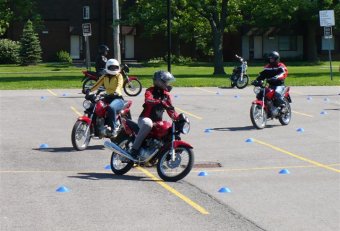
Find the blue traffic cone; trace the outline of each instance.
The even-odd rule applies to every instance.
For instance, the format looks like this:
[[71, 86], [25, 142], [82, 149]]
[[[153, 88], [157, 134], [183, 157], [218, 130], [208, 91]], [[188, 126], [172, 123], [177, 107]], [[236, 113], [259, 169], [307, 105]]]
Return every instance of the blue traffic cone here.
[[287, 169], [283, 169], [279, 171], [279, 174], [290, 174], [290, 173]]
[[49, 147], [48, 144], [44, 144], [46, 143], [42, 144], [39, 146], [39, 149], [45, 149]]
[[254, 142], [253, 138], [249, 138], [244, 141], [248, 143], [253, 143]]
[[197, 175], [200, 176], [207, 176], [209, 174], [207, 172], [203, 171], [202, 171]]
[[69, 192], [70, 191], [67, 187], [63, 186], [60, 187], [55, 191], [60, 192]]
[[325, 111], [321, 111], [320, 114], [322, 115], [324, 115], [329, 114]]
[[40, 99], [43, 100], [47, 99], [47, 97], [45, 96], [41, 96]]
[[312, 100], [312, 98], [313, 97], [309, 96], [308, 95], [307, 100], [311, 101], [309, 100]]
[[233, 97], [237, 99], [241, 97], [239, 95], [235, 95], [235, 96]]
[[218, 192], [223, 193], [229, 193], [232, 191], [230, 189], [226, 187], [222, 187], [221, 190], [220, 188]]
[[206, 133], [211, 133], [211, 129], [209, 128], [208, 128], [203, 131]]
[[301, 133], [305, 131], [304, 130], [303, 128], [298, 128], [296, 131]]
[[107, 170], [111, 170], [111, 166], [110, 165], [106, 165], [105, 168]]

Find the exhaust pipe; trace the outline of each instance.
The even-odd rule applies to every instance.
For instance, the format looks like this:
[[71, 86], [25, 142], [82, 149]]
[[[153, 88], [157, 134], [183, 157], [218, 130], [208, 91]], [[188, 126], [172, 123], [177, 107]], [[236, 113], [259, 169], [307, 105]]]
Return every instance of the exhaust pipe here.
[[112, 142], [108, 141], [105, 141], [104, 144], [105, 147], [109, 149], [115, 153], [124, 157], [132, 161], [136, 162], [139, 160], [134, 159], [129, 153], [120, 147], [116, 144]]

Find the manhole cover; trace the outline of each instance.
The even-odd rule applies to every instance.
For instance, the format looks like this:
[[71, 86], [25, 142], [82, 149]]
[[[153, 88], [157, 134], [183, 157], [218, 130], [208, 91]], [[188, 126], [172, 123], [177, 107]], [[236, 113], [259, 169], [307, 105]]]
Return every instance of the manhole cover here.
[[196, 162], [193, 167], [194, 168], [217, 168], [222, 167], [221, 163], [215, 162], [209, 162], [203, 161], [201, 162]]

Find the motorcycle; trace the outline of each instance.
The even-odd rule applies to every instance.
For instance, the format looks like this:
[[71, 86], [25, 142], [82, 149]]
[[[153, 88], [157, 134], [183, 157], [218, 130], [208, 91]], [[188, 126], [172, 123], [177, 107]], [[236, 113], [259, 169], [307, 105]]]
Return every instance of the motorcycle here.
[[123, 118], [122, 123], [127, 137], [118, 144], [109, 141], [105, 141], [104, 146], [111, 150], [112, 154], [110, 164], [113, 172], [118, 175], [122, 175], [128, 172], [133, 166], [135, 164], [142, 166], [152, 166], [157, 165], [157, 172], [162, 180], [174, 182], [183, 179], [192, 169], [194, 161], [193, 147], [189, 144], [181, 140], [180, 133], [187, 134], [190, 129], [190, 123], [188, 118], [184, 114], [180, 114], [180, 119], [171, 123], [167, 121], [163, 121], [155, 122], [153, 128], [144, 141], [140, 149], [140, 153], [136, 160], [130, 155], [133, 142], [139, 130], [138, 124], [129, 119]]
[[75, 149], [79, 151], [85, 150], [88, 146], [90, 142], [91, 138], [96, 138], [100, 139], [105, 138], [109, 138], [115, 142], [119, 142], [122, 137], [122, 120], [127, 118], [131, 119], [130, 109], [132, 102], [132, 100], [124, 101], [124, 107], [117, 115], [116, 122], [117, 120], [117, 134], [115, 137], [107, 128], [108, 123], [106, 114], [107, 108], [109, 105], [105, 100], [105, 95], [100, 93], [105, 90], [100, 89], [94, 94], [86, 96], [82, 106], [85, 108], [84, 115], [79, 117], [75, 123], [72, 130], [71, 137], [72, 144]]
[[249, 77], [246, 72], [247, 72], [247, 61], [246, 61], [241, 57], [237, 55], [235, 55], [236, 59], [237, 57], [241, 63], [241, 65], [236, 67], [234, 67], [233, 72], [230, 78], [231, 82], [231, 87], [234, 88], [235, 86], [239, 89], [242, 89], [246, 87], [249, 81]]
[[[131, 96], [135, 96], [139, 95], [142, 90], [142, 85], [141, 83], [136, 76], [128, 76], [129, 70], [129, 68], [125, 63], [121, 69], [121, 73], [124, 79], [123, 88], [126, 95]], [[83, 82], [82, 91], [85, 95], [87, 89], [90, 89], [98, 80], [100, 76], [98, 76], [96, 72], [88, 71], [82, 71], [84, 75], [83, 79], [81, 81]]]
[[251, 83], [254, 85], [254, 92], [256, 95], [256, 100], [253, 101], [250, 110], [250, 117], [253, 125], [258, 129], [263, 129], [266, 125], [268, 119], [278, 119], [282, 125], [288, 125], [291, 120], [291, 109], [290, 104], [292, 101], [289, 93], [290, 87], [285, 87], [283, 94], [284, 95], [285, 107], [281, 108], [280, 106], [275, 106], [275, 90], [271, 88], [263, 81], [258, 81], [256, 80]]

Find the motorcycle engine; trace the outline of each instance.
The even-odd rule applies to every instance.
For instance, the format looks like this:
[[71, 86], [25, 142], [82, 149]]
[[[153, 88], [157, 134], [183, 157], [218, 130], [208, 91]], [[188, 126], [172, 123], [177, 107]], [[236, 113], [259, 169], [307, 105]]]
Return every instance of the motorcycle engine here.
[[145, 145], [141, 148], [140, 153], [140, 157], [143, 161], [147, 159], [151, 156], [152, 156], [157, 153], [157, 152], [162, 145], [162, 142], [156, 139], [148, 139], [145, 141]]
[[97, 117], [96, 121], [96, 125], [98, 133], [98, 137], [101, 138], [103, 138], [106, 134], [106, 130], [104, 117], [103, 119], [102, 117], [100, 118]]

